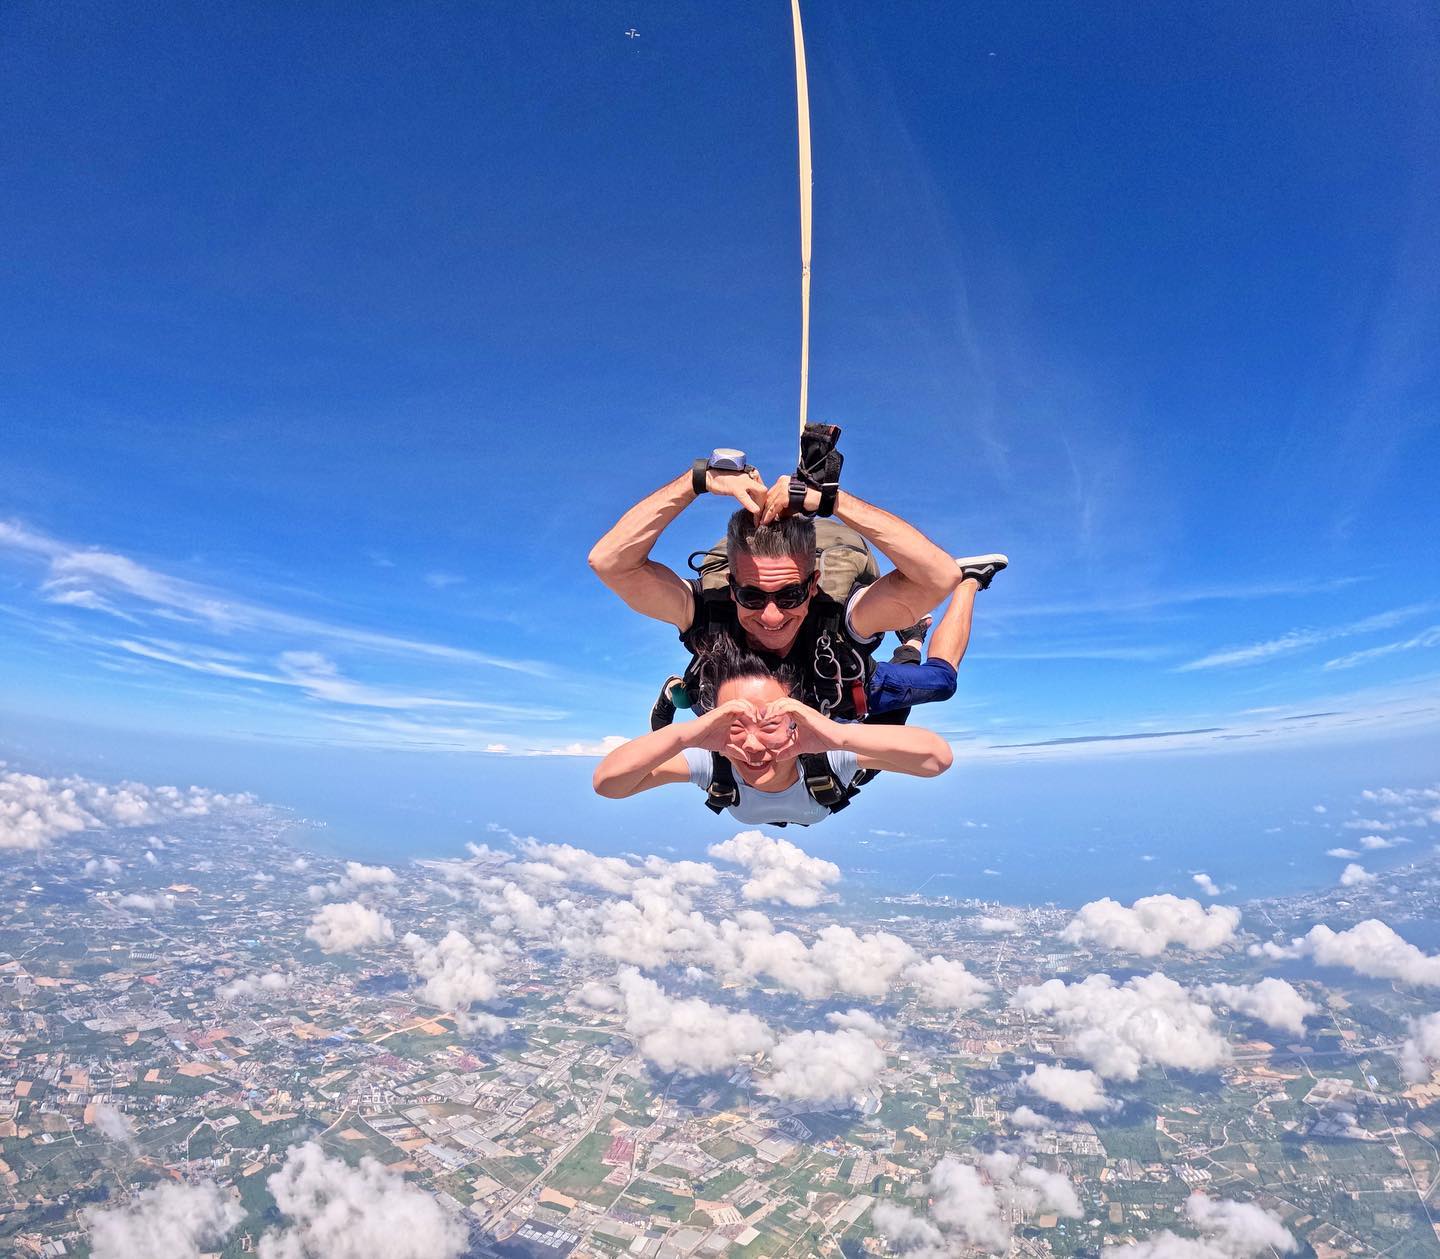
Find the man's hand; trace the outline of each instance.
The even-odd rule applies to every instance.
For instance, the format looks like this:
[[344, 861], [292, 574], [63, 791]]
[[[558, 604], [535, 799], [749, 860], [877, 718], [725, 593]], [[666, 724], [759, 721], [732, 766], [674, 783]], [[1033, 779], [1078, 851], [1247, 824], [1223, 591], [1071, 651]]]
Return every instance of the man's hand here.
[[791, 697], [771, 702], [759, 717], [763, 724], [780, 722], [788, 725], [791, 743], [787, 751], [796, 756], [826, 752], [837, 749], [842, 731], [841, 725], [800, 701]]
[[759, 517], [766, 502], [766, 489], [763, 479], [755, 468], [749, 467], [742, 471], [709, 469], [706, 474], [706, 485], [708, 492], [714, 495], [732, 497], [746, 510]]
[[[787, 475], [779, 479], [771, 486], [766, 494], [764, 505], [758, 516], [757, 524], [765, 525], [792, 514], [790, 503], [790, 487], [791, 477]], [[807, 488], [804, 506], [805, 512], [812, 512], [819, 506], [820, 492], [812, 488]]]
[[761, 713], [749, 700], [737, 699], [718, 706], [690, 723], [685, 723], [685, 745], [702, 750], [723, 753], [731, 742], [732, 727], [756, 724], [761, 720]]

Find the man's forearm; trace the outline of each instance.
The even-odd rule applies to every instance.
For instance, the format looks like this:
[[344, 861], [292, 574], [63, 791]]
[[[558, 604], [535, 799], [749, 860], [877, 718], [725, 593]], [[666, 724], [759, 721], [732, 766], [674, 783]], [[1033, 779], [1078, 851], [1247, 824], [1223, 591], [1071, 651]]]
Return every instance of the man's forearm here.
[[914, 585], [923, 596], [916, 595], [920, 605], [926, 608], [937, 606], [958, 584], [961, 577], [952, 557], [907, 522], [842, 490], [838, 493], [835, 515], [865, 538], [893, 564], [899, 578]]
[[589, 555], [589, 564], [602, 579], [638, 570], [644, 566], [652, 549], [665, 529], [695, 498], [690, 472], [686, 472], [648, 496], [629, 510], [595, 545]]

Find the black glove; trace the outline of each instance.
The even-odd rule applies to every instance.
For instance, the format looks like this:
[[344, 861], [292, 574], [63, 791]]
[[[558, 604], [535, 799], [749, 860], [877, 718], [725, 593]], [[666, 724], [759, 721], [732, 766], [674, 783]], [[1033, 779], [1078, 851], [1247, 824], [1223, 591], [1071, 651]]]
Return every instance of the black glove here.
[[816, 514], [822, 516], [833, 516], [844, 457], [835, 447], [841, 432], [839, 425], [806, 424], [801, 440], [800, 460], [791, 483], [791, 504], [795, 505], [797, 498], [803, 504], [806, 489], [814, 488], [820, 491], [821, 498]]

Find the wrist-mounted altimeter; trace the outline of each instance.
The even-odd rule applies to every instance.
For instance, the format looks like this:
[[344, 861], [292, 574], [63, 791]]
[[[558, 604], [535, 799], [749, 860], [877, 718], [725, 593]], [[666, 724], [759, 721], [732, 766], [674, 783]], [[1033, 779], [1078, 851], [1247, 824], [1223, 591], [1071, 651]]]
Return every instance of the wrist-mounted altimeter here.
[[747, 470], [746, 456], [744, 451], [731, 448], [715, 448], [708, 458], [697, 459], [692, 466], [692, 490], [698, 496], [707, 492], [706, 476], [710, 470], [743, 472]]

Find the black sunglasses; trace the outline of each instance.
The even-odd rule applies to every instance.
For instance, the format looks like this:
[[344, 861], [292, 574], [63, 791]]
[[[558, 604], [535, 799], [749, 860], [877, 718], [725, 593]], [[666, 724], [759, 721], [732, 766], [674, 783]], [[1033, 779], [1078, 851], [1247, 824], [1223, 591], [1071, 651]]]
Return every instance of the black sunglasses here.
[[804, 604], [810, 596], [814, 576], [813, 572], [802, 581], [772, 591], [753, 586], [740, 586], [732, 576], [728, 578], [730, 590], [736, 603], [749, 610], [761, 610], [773, 601], [778, 609], [792, 610]]

